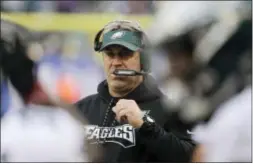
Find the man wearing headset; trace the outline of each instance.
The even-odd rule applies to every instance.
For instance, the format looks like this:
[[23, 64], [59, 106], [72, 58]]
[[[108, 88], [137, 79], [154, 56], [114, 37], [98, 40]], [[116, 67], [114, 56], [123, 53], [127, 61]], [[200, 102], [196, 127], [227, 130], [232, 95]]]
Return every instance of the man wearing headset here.
[[77, 105], [81, 112], [88, 120], [90, 125], [85, 127], [88, 137], [89, 143], [96, 147], [102, 147], [104, 155], [99, 162], [188, 162], [190, 158], [192, 150], [194, 146], [187, 133], [187, 129], [180, 128], [166, 115], [164, 107], [162, 103], [162, 94], [156, 85], [153, 78], [147, 74], [148, 70], [148, 62], [146, 54], [142, 52], [146, 45], [147, 38], [140, 27], [137, 22], [123, 21], [114, 21], [107, 24], [103, 29], [99, 31], [95, 39], [95, 51], [101, 52], [103, 56], [104, 68], [106, 75], [106, 79], [98, 85], [98, 93], [90, 96], [78, 102]]

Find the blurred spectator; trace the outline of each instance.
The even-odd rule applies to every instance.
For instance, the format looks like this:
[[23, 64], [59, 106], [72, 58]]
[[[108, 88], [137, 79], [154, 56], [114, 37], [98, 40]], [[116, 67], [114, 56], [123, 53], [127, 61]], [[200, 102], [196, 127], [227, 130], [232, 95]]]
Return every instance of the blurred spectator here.
[[1, 8], [2, 8], [7, 11], [13, 11], [11, 12], [20, 11], [24, 11], [26, 6], [25, 6], [26, 4], [25, 3], [27, 2], [23, 1], [1, 1]]
[[30, 1], [25, 1], [26, 3], [26, 9], [25, 9], [26, 11], [37, 12], [52, 12], [56, 11], [57, 3], [57, 1], [39, 1], [34, 0]]
[[60, 12], [74, 12], [76, 7], [77, 7], [77, 1], [58, 1], [57, 4], [57, 11]]
[[88, 0], [90, 1], [75, 1], [75, 3], [74, 3], [75, 5], [72, 5], [71, 13], [72, 12], [83, 13], [83, 12], [87, 13], [88, 12], [97, 12], [98, 4], [99, 4], [98, 1], [92, 1]]
[[128, 13], [129, 11], [128, 1], [101, 1], [100, 4], [99, 4], [97, 9], [99, 10], [97, 11], [104, 12], [108, 12], [112, 13], [114, 12], [124, 14]]
[[150, 10], [150, 2], [153, 2], [151, 1], [126, 1], [128, 4], [129, 12], [130, 14], [134, 13], [135, 14], [148, 13]]
[[[69, 33], [53, 33], [44, 41], [45, 47], [45, 55], [40, 62], [39, 68], [39, 72], [41, 79], [44, 83], [43, 83], [48, 89], [53, 94], [64, 94], [66, 93], [59, 92], [62, 84], [60, 83], [64, 83], [63, 85], [67, 86], [71, 83], [74, 85], [71, 90], [69, 90], [67, 94], [75, 94], [73, 101], [87, 96], [88, 95], [93, 94], [97, 92], [97, 84], [103, 79], [103, 74], [99, 67], [95, 62], [93, 57], [89, 54], [93, 54], [91, 48], [92, 47], [87, 39], [87, 36], [83, 33]], [[72, 97], [69, 95], [60, 95], [63, 97]], [[54, 47], [53, 43], [57, 44]], [[53, 38], [54, 42], [51, 42]], [[87, 75], [93, 75], [88, 77]]]
[[33, 0], [31, 1], [2, 1], [1, 3], [1, 7], [3, 11], [16, 12], [25, 12], [23, 11], [32, 12], [86, 12], [114, 12], [124, 14], [147, 14], [153, 12], [153, 1], [73, 1], [39, 1]]
[[[45, 51], [45, 55], [57, 55], [60, 53], [61, 46], [61, 42], [63, 38], [64, 37], [59, 34], [55, 33], [49, 33], [45, 40], [43, 40], [43, 43]], [[51, 57], [53, 56], [49, 56]]]

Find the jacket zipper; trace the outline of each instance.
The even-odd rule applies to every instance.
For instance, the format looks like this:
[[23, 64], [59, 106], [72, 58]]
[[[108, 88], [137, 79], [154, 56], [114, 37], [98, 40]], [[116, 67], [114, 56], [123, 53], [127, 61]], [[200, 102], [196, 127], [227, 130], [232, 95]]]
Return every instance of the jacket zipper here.
[[[105, 127], [109, 120], [108, 119], [110, 111], [110, 110], [112, 107], [112, 105], [115, 100], [116, 99], [112, 98], [107, 108], [104, 119], [102, 124], [102, 128]], [[115, 125], [116, 124], [116, 120], [114, 119], [111, 125], [109, 126], [110, 128], [106, 136], [103, 140], [100, 140], [100, 138], [98, 138], [97, 143], [103, 143], [101, 144], [105, 143], [106, 138], [107, 138], [110, 133], [112, 129]]]

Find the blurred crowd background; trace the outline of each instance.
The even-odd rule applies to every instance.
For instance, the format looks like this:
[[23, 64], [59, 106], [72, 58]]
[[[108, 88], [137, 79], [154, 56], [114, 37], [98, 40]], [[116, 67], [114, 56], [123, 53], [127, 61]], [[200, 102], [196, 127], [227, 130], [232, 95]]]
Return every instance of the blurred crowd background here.
[[[32, 1], [1, 1], [1, 18], [13, 21], [26, 27], [30, 30], [34, 32], [34, 36], [28, 38], [29, 46], [29, 54], [31, 58], [37, 62], [40, 78], [50, 91], [60, 96], [64, 96], [68, 101], [76, 101], [88, 95], [96, 93], [98, 84], [104, 79], [103, 66], [101, 60], [101, 55], [95, 53], [93, 49], [93, 40], [96, 33], [107, 23], [112, 20], [122, 18], [138, 20], [142, 25], [147, 26], [151, 19], [151, 15], [154, 9], [154, 5], [153, 1], [40, 1], [34, 0]], [[2, 86], [2, 101], [8, 101], [10, 94], [5, 90], [6, 86]], [[61, 87], [70, 89], [62, 90]], [[13, 102], [12, 104], [17, 104]]]
[[[50, 91], [59, 96], [62, 96], [69, 101], [76, 101], [86, 96], [97, 92], [97, 85], [105, 78], [103, 70], [103, 65], [101, 59], [101, 54], [95, 53], [93, 49], [93, 42], [95, 35], [104, 25], [113, 20], [120, 19], [136, 20], [140, 23], [144, 30], [147, 30], [153, 22], [156, 10], [163, 2], [147, 1], [58, 1], [43, 1], [33, 0], [31, 1], [1, 1], [1, 19], [9, 20], [25, 27], [32, 31], [34, 35], [28, 38], [29, 46], [29, 55], [33, 60], [37, 62], [38, 68], [38, 73], [41, 81]], [[157, 51], [152, 57], [151, 62], [152, 72], [155, 78], [159, 79], [163, 79], [164, 73], [169, 70], [167, 59]], [[2, 101], [8, 101], [9, 95], [5, 89], [6, 87], [2, 85]], [[6, 29], [11, 28], [6, 26]], [[156, 66], [159, 62], [159, 67]]]
[[66, 1], [41, 1], [33, 0], [31, 1], [2, 1], [1, 4], [1, 11], [18, 12], [56, 12], [79, 13], [100, 12], [104, 12], [106, 13], [111, 12], [115, 12], [123, 14], [149, 14], [153, 12], [154, 5], [153, 1]]

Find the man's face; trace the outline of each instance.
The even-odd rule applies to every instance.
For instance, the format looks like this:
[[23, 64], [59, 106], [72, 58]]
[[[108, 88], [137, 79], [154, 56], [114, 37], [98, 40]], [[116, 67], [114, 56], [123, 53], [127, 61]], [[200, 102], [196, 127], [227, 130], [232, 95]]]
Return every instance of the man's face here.
[[132, 76], [119, 77], [113, 74], [114, 70], [119, 69], [129, 69], [139, 71], [141, 70], [140, 61], [140, 55], [138, 51], [134, 52], [122, 46], [111, 45], [103, 51], [103, 55], [104, 67], [107, 78], [108, 86], [114, 90], [122, 91], [127, 90], [131, 88], [137, 84], [140, 80], [141, 77], [137, 76]]

